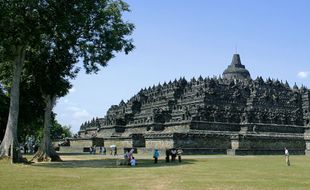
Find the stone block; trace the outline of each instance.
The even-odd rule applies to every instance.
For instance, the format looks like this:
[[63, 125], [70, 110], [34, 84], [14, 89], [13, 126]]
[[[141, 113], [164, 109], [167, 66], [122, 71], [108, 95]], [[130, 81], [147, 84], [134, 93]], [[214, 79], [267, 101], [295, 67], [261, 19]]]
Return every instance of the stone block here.
[[227, 155], [234, 156], [236, 155], [236, 149], [227, 149]]

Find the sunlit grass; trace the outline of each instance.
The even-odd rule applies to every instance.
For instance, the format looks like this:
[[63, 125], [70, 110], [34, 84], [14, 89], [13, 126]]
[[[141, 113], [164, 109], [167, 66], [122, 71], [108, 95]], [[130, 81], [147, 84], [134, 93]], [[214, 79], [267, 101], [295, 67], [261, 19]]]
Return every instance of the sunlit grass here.
[[183, 163], [165, 163], [163, 157], [156, 166], [151, 159], [143, 159], [136, 155], [138, 162], [138, 166], [133, 168], [129, 166], [116, 165], [116, 159], [111, 157], [84, 155], [78, 156], [63, 156], [64, 162], [56, 163], [33, 164], [29, 165], [19, 164], [11, 165], [9, 161], [5, 160], [0, 160], [0, 189], [6, 190], [13, 189], [33, 190], [38, 189], [59, 189], [66, 190], [93, 189], [97, 190], [102, 189], [206, 189], [296, 189], [310, 189], [310, 157], [302, 156], [291, 156], [291, 167], [285, 166], [285, 161], [283, 156], [256, 156], [234, 157], [223, 156], [213, 157], [184, 157]]

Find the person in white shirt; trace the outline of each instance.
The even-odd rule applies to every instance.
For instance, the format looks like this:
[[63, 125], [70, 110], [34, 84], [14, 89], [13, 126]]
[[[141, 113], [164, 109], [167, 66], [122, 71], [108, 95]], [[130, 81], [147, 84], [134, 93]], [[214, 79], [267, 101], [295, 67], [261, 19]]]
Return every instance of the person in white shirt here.
[[285, 147], [285, 152], [284, 150], [286, 161], [287, 166], [290, 166], [289, 153], [288, 149]]

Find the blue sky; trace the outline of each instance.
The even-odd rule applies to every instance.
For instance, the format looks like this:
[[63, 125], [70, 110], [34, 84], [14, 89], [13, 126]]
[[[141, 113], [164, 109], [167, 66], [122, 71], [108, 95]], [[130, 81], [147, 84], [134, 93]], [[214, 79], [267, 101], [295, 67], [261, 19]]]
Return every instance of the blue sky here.
[[253, 79], [258, 76], [274, 78], [285, 81], [286, 80], [292, 85], [296, 82], [299, 86], [303, 84], [310, 88], [310, 10], [310, 1], [304, 0], [196, 0], [189, 1], [180, 0], [126, 0], [132, 11], [124, 15], [125, 19], [135, 24], [136, 28], [132, 36], [136, 49], [128, 55], [119, 54], [104, 68], [96, 75], [87, 75], [83, 72], [72, 82], [74, 86], [68, 95], [59, 100], [54, 110], [57, 114], [57, 120], [64, 125], [71, 125], [74, 132], [78, 131], [81, 123], [94, 117], [103, 117], [110, 106], [118, 103], [122, 100], [126, 101], [142, 88], [185, 76], [187, 80], [193, 77], [221, 75], [224, 70], [231, 61], [232, 56], [236, 51], [240, 54], [242, 62], [250, 72]]

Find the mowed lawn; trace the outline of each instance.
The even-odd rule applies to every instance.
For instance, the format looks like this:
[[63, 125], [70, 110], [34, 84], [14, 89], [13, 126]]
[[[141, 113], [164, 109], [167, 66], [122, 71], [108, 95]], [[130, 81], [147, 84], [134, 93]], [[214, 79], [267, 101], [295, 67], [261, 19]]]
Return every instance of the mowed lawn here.
[[184, 156], [183, 163], [165, 163], [163, 156], [157, 165], [153, 164], [151, 159], [136, 157], [139, 164], [135, 167], [123, 166], [116, 166], [116, 158], [109, 158], [98, 155], [94, 156], [90, 155], [80, 155], [78, 156], [61, 156], [66, 161], [57, 163], [53, 163], [33, 164], [29, 165], [19, 164], [11, 165], [7, 160], [0, 160], [0, 190], [20, 189], [25, 190], [47, 189], [68, 190], [75, 190], [126, 189], [209, 189], [223, 189], [227, 190], [232, 189], [262, 189], [266, 190], [271, 189], [289, 189], [296, 190], [301, 189], [310, 190], [310, 157], [302, 156], [291, 156], [291, 166], [286, 166], [284, 156], [238, 156], [234, 157], [224, 156]]

